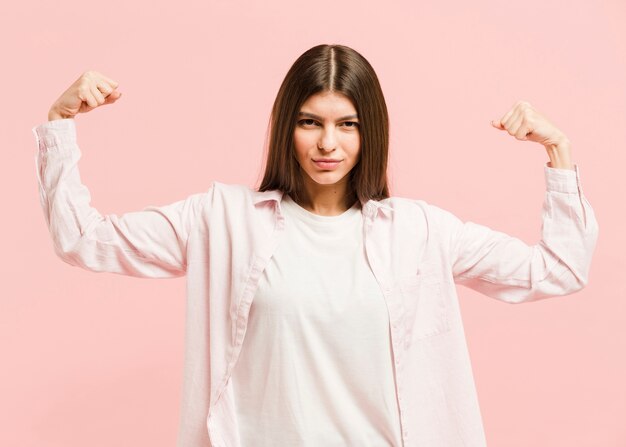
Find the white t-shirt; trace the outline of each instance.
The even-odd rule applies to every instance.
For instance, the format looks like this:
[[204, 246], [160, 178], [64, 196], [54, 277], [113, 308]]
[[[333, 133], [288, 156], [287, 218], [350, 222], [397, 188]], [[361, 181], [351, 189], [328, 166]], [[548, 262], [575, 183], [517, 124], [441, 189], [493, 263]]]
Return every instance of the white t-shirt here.
[[236, 409], [243, 447], [348, 446], [371, 447], [401, 446], [399, 413], [395, 390], [388, 314], [386, 304], [367, 261], [363, 244], [363, 220], [358, 200], [352, 208], [337, 216], [322, 216], [312, 213], [298, 205], [286, 194], [281, 204], [285, 215], [285, 236], [264, 272], [250, 309], [249, 322], [239, 358], [232, 375]]

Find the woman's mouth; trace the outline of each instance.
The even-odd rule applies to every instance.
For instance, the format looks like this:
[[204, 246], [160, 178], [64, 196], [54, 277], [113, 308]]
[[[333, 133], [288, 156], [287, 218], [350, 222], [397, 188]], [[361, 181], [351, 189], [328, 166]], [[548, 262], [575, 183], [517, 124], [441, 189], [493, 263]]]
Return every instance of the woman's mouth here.
[[322, 169], [329, 170], [335, 169], [341, 162], [342, 160], [320, 159], [318, 160], [313, 160], [316, 166], [317, 166]]

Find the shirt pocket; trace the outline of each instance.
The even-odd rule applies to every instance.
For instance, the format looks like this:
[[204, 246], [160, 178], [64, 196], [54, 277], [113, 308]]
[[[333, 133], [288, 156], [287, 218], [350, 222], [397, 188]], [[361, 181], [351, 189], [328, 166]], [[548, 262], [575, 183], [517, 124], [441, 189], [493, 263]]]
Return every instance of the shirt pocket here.
[[397, 283], [403, 317], [405, 324], [406, 335], [408, 340], [417, 340], [424, 339], [450, 331], [449, 310], [442, 292], [441, 273], [435, 270], [425, 270], [406, 277], [400, 278]]

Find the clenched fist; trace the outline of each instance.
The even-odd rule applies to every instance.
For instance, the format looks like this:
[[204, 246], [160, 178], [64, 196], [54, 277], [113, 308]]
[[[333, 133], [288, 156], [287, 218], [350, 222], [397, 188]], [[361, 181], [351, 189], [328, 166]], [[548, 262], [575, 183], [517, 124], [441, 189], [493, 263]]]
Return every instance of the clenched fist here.
[[516, 102], [512, 108], [507, 112], [503, 116], [500, 120], [492, 120], [491, 125], [498, 129], [507, 131], [511, 135], [519, 140], [537, 142], [542, 144], [545, 148], [550, 159], [550, 167], [575, 170], [574, 165], [571, 160], [570, 142], [566, 135], [530, 104], [526, 101], [521, 100]]
[[117, 82], [96, 71], [90, 70], [83, 73], [54, 103], [49, 111], [48, 120], [71, 118], [78, 114], [88, 112], [101, 105], [114, 103], [123, 94], [116, 90], [118, 86]]

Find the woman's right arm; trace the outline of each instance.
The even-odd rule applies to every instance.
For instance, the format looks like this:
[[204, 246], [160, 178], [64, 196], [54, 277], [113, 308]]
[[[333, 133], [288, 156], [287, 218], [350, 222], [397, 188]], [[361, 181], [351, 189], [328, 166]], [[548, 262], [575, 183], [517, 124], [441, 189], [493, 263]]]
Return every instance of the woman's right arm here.
[[[91, 197], [88, 189], [81, 181], [78, 166], [81, 152], [77, 144], [75, 120], [66, 112], [62, 112], [54, 106], [49, 115], [52, 120], [32, 128], [37, 144], [37, 153], [35, 157], [40, 202], [52, 240], [55, 253], [66, 263], [97, 272], [109, 272], [140, 277], [162, 278], [183, 276], [186, 271], [186, 246], [192, 226], [199, 218], [210, 197], [210, 191], [195, 194], [171, 204], [163, 206], [149, 206], [140, 211], [119, 215], [113, 214], [103, 215], [90, 205]], [[53, 112], [62, 114], [55, 120]]]

